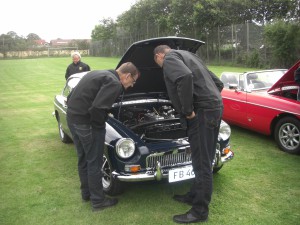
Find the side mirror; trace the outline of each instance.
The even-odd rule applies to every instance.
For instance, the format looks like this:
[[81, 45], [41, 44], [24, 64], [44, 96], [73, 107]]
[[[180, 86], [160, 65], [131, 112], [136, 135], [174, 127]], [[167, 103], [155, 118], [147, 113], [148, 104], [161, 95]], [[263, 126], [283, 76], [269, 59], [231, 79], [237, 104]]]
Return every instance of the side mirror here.
[[238, 87], [238, 85], [236, 84], [229, 84], [229, 89], [234, 89], [235, 91]]

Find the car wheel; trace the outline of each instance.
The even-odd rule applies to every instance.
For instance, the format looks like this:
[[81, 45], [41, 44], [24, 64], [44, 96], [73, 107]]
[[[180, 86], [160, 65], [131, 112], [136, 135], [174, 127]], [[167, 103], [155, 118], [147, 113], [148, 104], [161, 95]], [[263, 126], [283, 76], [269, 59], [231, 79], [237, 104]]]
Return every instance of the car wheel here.
[[116, 178], [112, 175], [112, 173], [113, 169], [110, 161], [107, 155], [108, 154], [104, 154], [103, 159], [103, 164], [102, 169], [103, 175], [102, 179], [103, 189], [105, 193], [112, 196], [117, 195], [123, 192], [123, 187], [121, 182]]
[[295, 118], [291, 117], [285, 117], [281, 119], [280, 119], [276, 125], [275, 130], [275, 139], [280, 149], [286, 152], [294, 154], [300, 153], [300, 121]]
[[63, 143], [71, 143], [72, 141], [70, 137], [64, 132], [62, 128], [62, 124], [61, 124], [59, 116], [57, 118], [58, 126], [59, 134], [60, 138]]

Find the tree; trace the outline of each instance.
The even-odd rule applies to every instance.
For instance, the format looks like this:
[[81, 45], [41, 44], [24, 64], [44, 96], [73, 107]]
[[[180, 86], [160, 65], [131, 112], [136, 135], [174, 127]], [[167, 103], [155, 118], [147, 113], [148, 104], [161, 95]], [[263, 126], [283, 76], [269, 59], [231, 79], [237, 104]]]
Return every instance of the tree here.
[[102, 18], [104, 19], [100, 20], [100, 24], [95, 26], [94, 30], [92, 30], [92, 32], [91, 36], [93, 41], [100, 40], [106, 40], [114, 38], [116, 34], [116, 25], [113, 20], [112, 18]]
[[41, 39], [37, 34], [33, 33], [29, 33], [27, 36], [27, 40], [41, 40]]
[[251, 13], [253, 16], [253, 20], [263, 25], [274, 20], [275, 19], [282, 19], [286, 17], [291, 9], [292, 9], [293, 3], [292, 5], [293, 0], [268, 0], [270, 1], [262, 0], [252, 0], [250, 4], [251, 8]]
[[194, 15], [194, 6], [197, 1], [195, 0], [179, 0], [175, 1], [171, 1], [170, 7], [170, 11], [168, 17], [168, 25], [170, 29], [175, 35], [185, 36], [189, 36], [191, 37], [195, 35], [193, 31], [195, 31], [195, 27], [196, 23], [195, 23], [193, 15]]
[[141, 0], [134, 5], [133, 5], [131, 9], [127, 11], [120, 16], [119, 16], [117, 20], [119, 28], [126, 32], [127, 36], [131, 37], [134, 40], [144, 39], [154, 37], [165, 35], [169, 35], [172, 30], [168, 24], [168, 16], [170, 12], [170, 4], [171, 0], [155, 0], [157, 1], [149, 0]]
[[266, 26], [265, 29], [265, 34], [266, 40], [271, 50], [271, 62], [273, 66], [280, 67], [290, 68], [300, 57], [300, 23], [290, 23], [280, 20]]

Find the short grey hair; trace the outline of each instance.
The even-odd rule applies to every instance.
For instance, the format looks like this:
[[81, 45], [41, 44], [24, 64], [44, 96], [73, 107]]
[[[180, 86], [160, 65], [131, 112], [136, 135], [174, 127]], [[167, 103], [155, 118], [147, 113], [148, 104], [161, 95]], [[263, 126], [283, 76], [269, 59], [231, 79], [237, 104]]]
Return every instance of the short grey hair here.
[[71, 55], [72, 59], [76, 54], [80, 59], [81, 57], [81, 56], [79, 52], [73, 52]]

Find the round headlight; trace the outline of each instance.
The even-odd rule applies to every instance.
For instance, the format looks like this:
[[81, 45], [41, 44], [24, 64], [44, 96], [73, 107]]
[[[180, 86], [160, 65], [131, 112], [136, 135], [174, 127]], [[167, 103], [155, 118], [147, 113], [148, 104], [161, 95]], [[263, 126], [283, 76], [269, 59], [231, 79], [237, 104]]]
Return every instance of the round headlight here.
[[132, 156], [134, 154], [135, 150], [135, 145], [132, 139], [127, 138], [123, 138], [119, 140], [118, 140], [116, 144], [116, 152], [119, 157], [124, 158], [128, 158]]
[[219, 134], [219, 138], [223, 140], [225, 140], [229, 139], [229, 138], [231, 134], [231, 129], [229, 125], [225, 122], [222, 120], [220, 125]]

